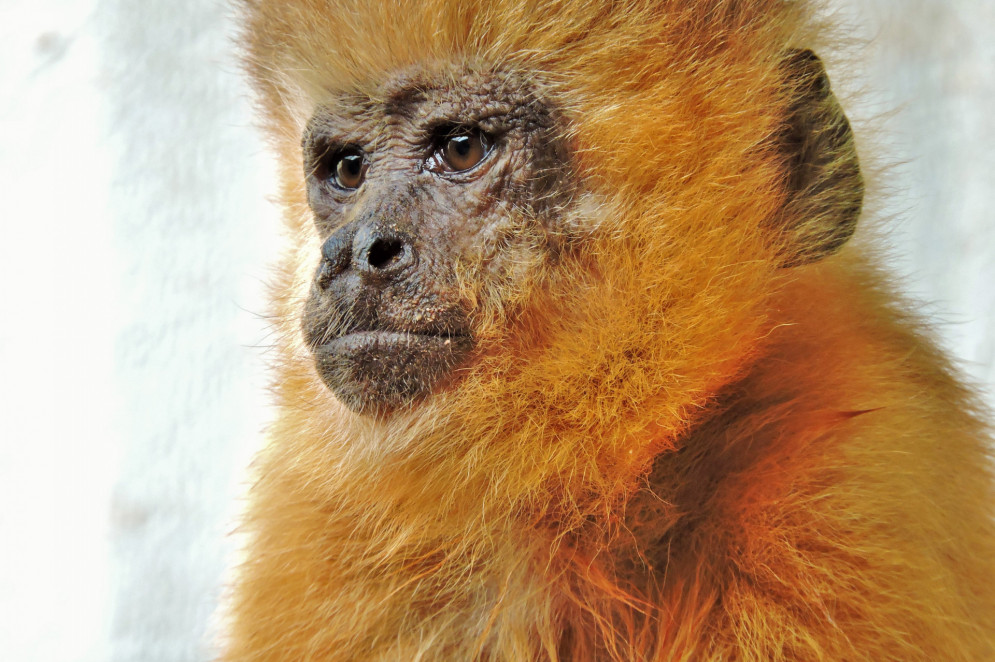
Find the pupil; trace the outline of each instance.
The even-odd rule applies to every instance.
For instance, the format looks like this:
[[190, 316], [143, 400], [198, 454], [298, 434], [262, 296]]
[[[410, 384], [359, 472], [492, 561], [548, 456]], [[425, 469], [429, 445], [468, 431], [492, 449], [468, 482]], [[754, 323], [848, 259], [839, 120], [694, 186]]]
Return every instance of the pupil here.
[[466, 157], [469, 153], [471, 149], [471, 141], [469, 136], [460, 136], [452, 139], [456, 153], [462, 157]]
[[359, 175], [361, 168], [361, 158], [357, 155], [350, 155], [343, 158], [344, 169], [349, 176], [354, 177]]

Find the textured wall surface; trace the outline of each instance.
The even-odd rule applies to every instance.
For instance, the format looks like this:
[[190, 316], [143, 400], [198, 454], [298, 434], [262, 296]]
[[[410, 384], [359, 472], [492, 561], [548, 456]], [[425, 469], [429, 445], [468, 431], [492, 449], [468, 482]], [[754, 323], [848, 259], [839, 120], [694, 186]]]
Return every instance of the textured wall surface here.
[[[0, 8], [0, 461], [0, 659], [24, 662], [197, 662], [209, 659], [212, 619], [233, 550], [231, 535], [244, 473], [266, 418], [262, 284], [278, 246], [270, 160], [253, 126], [248, 98], [232, 55], [229, 13], [220, 1], [129, 2], [125, 0], [4, 0]], [[995, 384], [995, 130], [995, 4], [988, 0], [835, 0], [858, 44], [847, 61], [830, 61], [834, 82], [844, 93], [864, 154], [883, 155], [870, 207], [886, 224], [894, 268], [904, 289], [924, 304], [967, 374], [980, 384]]]

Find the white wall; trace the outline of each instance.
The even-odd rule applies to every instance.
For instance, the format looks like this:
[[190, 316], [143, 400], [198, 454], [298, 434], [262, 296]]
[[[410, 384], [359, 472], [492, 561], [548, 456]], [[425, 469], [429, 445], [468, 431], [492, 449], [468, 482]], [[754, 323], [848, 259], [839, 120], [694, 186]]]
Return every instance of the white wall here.
[[[269, 158], [253, 128], [245, 89], [232, 54], [227, 10], [220, 0], [129, 1], [125, 0], [1, 0], [0, 16], [0, 505], [0, 659], [22, 662], [196, 662], [209, 659], [207, 631], [220, 591], [241, 476], [266, 415], [261, 284], [276, 250], [276, 210], [267, 200], [273, 182]], [[877, 181], [892, 192], [876, 206], [896, 217], [891, 235], [904, 287], [934, 305], [945, 341], [976, 381], [995, 383], [995, 192], [995, 41], [995, 3], [986, 0], [840, 0], [869, 44], [856, 51], [859, 74], [833, 69], [836, 86], [864, 85], [863, 101], [849, 105], [866, 150], [884, 144], [898, 164]]]
[[861, 121], [868, 117], [860, 145], [884, 154], [888, 168], [877, 179], [874, 203], [887, 218], [896, 271], [904, 276], [902, 286], [920, 298], [938, 322], [947, 347], [953, 351], [972, 380], [987, 387], [987, 402], [995, 404], [991, 386], [995, 381], [995, 138], [995, 5], [991, 0], [838, 0], [830, 4], [841, 7], [865, 45], [856, 51], [862, 71], [860, 96], [850, 113]]
[[224, 3], [190, 0], [153, 3], [122, 0], [3, 0], [0, 13], [0, 376], [0, 659], [21, 662], [79, 661], [190, 662], [209, 659], [205, 633], [219, 596], [241, 477], [264, 421], [262, 286], [273, 251], [276, 212], [267, 199], [272, 180], [268, 156], [253, 129], [247, 94], [237, 70]]

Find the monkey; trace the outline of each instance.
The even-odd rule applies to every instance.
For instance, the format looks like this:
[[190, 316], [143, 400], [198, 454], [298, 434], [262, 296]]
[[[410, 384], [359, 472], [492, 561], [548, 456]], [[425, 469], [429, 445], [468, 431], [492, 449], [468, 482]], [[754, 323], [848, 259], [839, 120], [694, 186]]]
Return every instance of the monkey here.
[[815, 49], [828, 40], [815, 4], [804, 0], [614, 0], [396, 0], [240, 0], [245, 63], [279, 166], [288, 244], [273, 283], [275, 419], [259, 459], [243, 527], [249, 541], [233, 590], [222, 661], [702, 661], [995, 660], [995, 530], [990, 429], [975, 394], [961, 382], [924, 322], [894, 289], [872, 242], [856, 233], [866, 189], [852, 129]]

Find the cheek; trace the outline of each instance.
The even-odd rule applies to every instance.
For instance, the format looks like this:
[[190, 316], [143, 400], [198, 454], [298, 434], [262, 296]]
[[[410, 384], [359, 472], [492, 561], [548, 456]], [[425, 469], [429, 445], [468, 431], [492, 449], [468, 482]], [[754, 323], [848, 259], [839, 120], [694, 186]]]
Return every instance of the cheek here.
[[488, 228], [487, 241], [482, 243], [470, 280], [474, 285], [482, 306], [494, 309], [495, 314], [501, 310], [508, 311], [530, 303], [533, 298], [531, 294], [535, 289], [543, 287], [556, 253], [551, 248], [544, 228], [532, 219], [519, 215], [508, 218], [500, 226]]
[[494, 204], [482, 206], [478, 213], [468, 216], [464, 227], [452, 243], [452, 249], [459, 262], [478, 271], [483, 279], [508, 273], [533, 262], [538, 257], [545, 256], [549, 251], [548, 233], [542, 220], [506, 202], [502, 201]]
[[490, 190], [478, 189], [471, 184], [463, 185], [448, 185], [445, 190], [436, 192], [420, 201], [413, 215], [417, 235], [425, 253], [433, 256], [433, 261], [441, 263], [479, 262], [493, 252], [494, 237], [502, 232], [501, 228], [509, 223], [511, 207]]
[[333, 298], [326, 296], [321, 296], [318, 290], [312, 287], [304, 303], [301, 318], [301, 328], [304, 342], [309, 346], [321, 345], [329, 340], [343, 323], [340, 312], [333, 304]]

